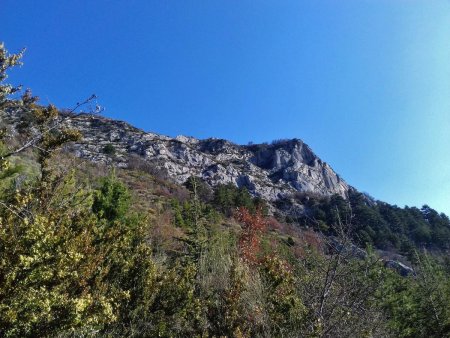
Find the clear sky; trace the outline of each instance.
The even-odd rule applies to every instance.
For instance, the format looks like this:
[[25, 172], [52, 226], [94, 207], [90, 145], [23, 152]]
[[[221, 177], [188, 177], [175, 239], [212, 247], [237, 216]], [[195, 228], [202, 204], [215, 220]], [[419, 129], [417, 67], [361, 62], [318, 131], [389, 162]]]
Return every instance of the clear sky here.
[[202, 138], [217, 137], [229, 139], [237, 143], [262, 142], [282, 138], [302, 138], [325, 161], [353, 186], [382, 200], [399, 205], [420, 206], [425, 203], [450, 215], [450, 0], [328, 0], [290, 1], [212, 0], [70, 1], [0, 0], [1, 20], [0, 39], [12, 53], [26, 46], [25, 66], [11, 72], [10, 81], [29, 87], [46, 103], [51, 102], [60, 107], [69, 107], [93, 93], [97, 94], [106, 116], [127, 121], [143, 129], [173, 136], [181, 134]]

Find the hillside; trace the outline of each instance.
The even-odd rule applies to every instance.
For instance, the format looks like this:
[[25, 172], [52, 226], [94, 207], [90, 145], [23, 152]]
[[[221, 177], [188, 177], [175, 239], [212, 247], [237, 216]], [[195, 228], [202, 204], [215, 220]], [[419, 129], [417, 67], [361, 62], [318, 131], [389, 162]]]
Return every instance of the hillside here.
[[[173, 138], [155, 133], [145, 132], [126, 123], [91, 114], [80, 114], [64, 121], [64, 127], [78, 130], [82, 136], [80, 140], [65, 146], [67, 152], [95, 164], [142, 170], [180, 185], [185, 184], [191, 176], [198, 178], [213, 190], [229, 184], [248, 191], [251, 196], [265, 200], [269, 213], [281, 220], [309, 226], [328, 235], [335, 235], [332, 225], [338, 221], [333, 214], [337, 208], [343, 220], [351, 221], [355, 228], [353, 238], [362, 248], [369, 244], [379, 249], [408, 254], [412, 245], [421, 248], [450, 250], [450, 219], [427, 206], [421, 210], [414, 208], [402, 209], [368, 197], [349, 185], [325, 162], [315, 155], [308, 145], [298, 139], [275, 141], [269, 144], [238, 145], [226, 140], [212, 138], [203, 140], [182, 136]], [[23, 106], [15, 104], [2, 113], [2, 121], [12, 135], [20, 135], [21, 129], [31, 119]]]
[[301, 140], [285, 140], [268, 144], [241, 146], [217, 139], [200, 140], [184, 137], [172, 138], [142, 131], [124, 123], [93, 115], [62, 111], [51, 105], [44, 107], [28, 90], [19, 97], [10, 96], [18, 89], [4, 83], [6, 71], [20, 60], [20, 55], [10, 55], [0, 44], [0, 197], [0, 336], [9, 337], [339, 337], [448, 337], [450, 332], [450, 272], [448, 254], [450, 238], [450, 220], [427, 206], [420, 208], [400, 208], [376, 201], [350, 187]]
[[[82, 114], [68, 121], [67, 126], [77, 129], [83, 136], [82, 141], [74, 144], [71, 149], [78, 157], [88, 159], [96, 163], [111, 163], [119, 167], [127, 167], [134, 156], [138, 157], [156, 170], [165, 174], [176, 182], [182, 184], [191, 176], [199, 177], [213, 187], [222, 184], [232, 183], [239, 187], [246, 187], [252, 195], [273, 201], [297, 192], [308, 192], [323, 196], [340, 195], [344, 197], [348, 195], [349, 186], [333, 170], [329, 165], [316, 156], [304, 142], [298, 139], [282, 140], [269, 144], [259, 144], [244, 146], [234, 144], [226, 140], [212, 138], [204, 140], [200, 140], [190, 137], [180, 136], [173, 138], [154, 133], [145, 132], [126, 123], [109, 119], [96, 115]], [[3, 118], [16, 127], [24, 117], [20, 109], [10, 109]]]

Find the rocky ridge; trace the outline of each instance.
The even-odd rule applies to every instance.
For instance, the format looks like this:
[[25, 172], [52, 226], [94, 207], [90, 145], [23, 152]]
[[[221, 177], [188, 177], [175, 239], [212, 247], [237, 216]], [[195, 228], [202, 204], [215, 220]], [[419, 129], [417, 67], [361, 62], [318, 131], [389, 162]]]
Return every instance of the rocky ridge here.
[[137, 129], [124, 122], [109, 119], [95, 115], [82, 115], [70, 120], [71, 126], [81, 131], [84, 137], [82, 142], [75, 144], [72, 149], [77, 156], [97, 162], [109, 163], [113, 162], [119, 166], [126, 167], [132, 155], [137, 156], [158, 169], [166, 172], [169, 177], [179, 183], [183, 183], [191, 176], [200, 177], [213, 187], [219, 184], [233, 183], [240, 187], [245, 187], [254, 195], [272, 201], [296, 192], [309, 192], [321, 195], [338, 194], [346, 198], [349, 185], [338, 176], [329, 165], [316, 156], [307, 144], [298, 139], [282, 140], [270, 144], [238, 145], [226, 140], [213, 138], [202, 140], [184, 136], [173, 138]]
[[[308, 192], [320, 195], [338, 194], [346, 198], [350, 186], [336, 174], [330, 166], [315, 155], [308, 145], [298, 139], [282, 140], [268, 144], [238, 145], [223, 139], [212, 138], [201, 140], [192, 137], [180, 136], [174, 138], [138, 129], [125, 122], [109, 119], [98, 115], [82, 114], [70, 119], [66, 122], [68, 126], [80, 130], [84, 139], [68, 148], [77, 156], [94, 162], [111, 164], [122, 167], [127, 167], [133, 158], [137, 158], [158, 170], [165, 172], [168, 177], [179, 183], [183, 183], [191, 176], [200, 177], [211, 186], [230, 183], [247, 188], [253, 195], [261, 197], [269, 201], [275, 201], [298, 192]], [[20, 110], [14, 110], [1, 117], [13, 125], [20, 121]]]

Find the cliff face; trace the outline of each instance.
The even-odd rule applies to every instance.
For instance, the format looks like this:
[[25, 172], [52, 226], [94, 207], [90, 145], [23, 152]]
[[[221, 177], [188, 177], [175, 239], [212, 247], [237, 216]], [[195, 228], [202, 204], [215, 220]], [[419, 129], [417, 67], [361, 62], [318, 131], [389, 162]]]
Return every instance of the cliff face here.
[[[333, 170], [329, 165], [321, 161], [303, 141], [296, 139], [279, 141], [273, 144], [237, 145], [225, 140], [212, 138], [203, 140], [182, 136], [172, 138], [154, 133], [145, 132], [124, 122], [109, 119], [95, 115], [81, 115], [67, 121], [68, 126], [78, 129], [84, 136], [81, 142], [71, 145], [69, 149], [77, 156], [96, 162], [110, 163], [122, 167], [127, 167], [134, 158], [157, 170], [162, 171], [177, 183], [184, 183], [191, 175], [200, 177], [212, 186], [220, 184], [233, 183], [240, 187], [245, 186], [253, 195], [262, 197], [270, 202], [297, 192], [310, 192], [322, 195], [338, 194], [346, 198], [349, 187]], [[1, 117], [13, 125], [20, 119], [20, 110], [14, 110]]]
[[83, 141], [74, 145], [72, 149], [77, 156], [99, 162], [112, 162], [123, 167], [127, 166], [131, 155], [138, 157], [157, 169], [165, 171], [169, 177], [180, 183], [185, 182], [190, 175], [199, 176], [212, 186], [227, 183], [233, 183], [240, 187], [245, 185], [252, 194], [271, 201], [296, 192], [312, 192], [321, 195], [338, 194], [346, 198], [349, 187], [333, 170], [329, 165], [319, 159], [305, 143], [297, 139], [280, 141], [273, 144], [237, 145], [225, 140], [212, 138], [203, 140], [182, 136], [173, 138], [153, 133], [148, 133], [133, 127], [126, 123], [90, 115], [82, 115], [72, 120], [71, 125], [81, 131], [84, 136]]

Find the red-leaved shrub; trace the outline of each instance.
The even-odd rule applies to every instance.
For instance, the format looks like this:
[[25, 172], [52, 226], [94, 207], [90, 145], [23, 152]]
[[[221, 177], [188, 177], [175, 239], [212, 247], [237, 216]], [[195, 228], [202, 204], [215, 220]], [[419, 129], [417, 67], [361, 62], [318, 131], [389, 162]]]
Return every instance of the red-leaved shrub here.
[[241, 254], [244, 260], [250, 263], [254, 264], [259, 263], [259, 259], [261, 236], [267, 229], [267, 223], [262, 213], [259, 209], [253, 214], [245, 207], [240, 207], [237, 211], [235, 216], [240, 223], [241, 221], [243, 228], [242, 233], [239, 240], [239, 246]]

